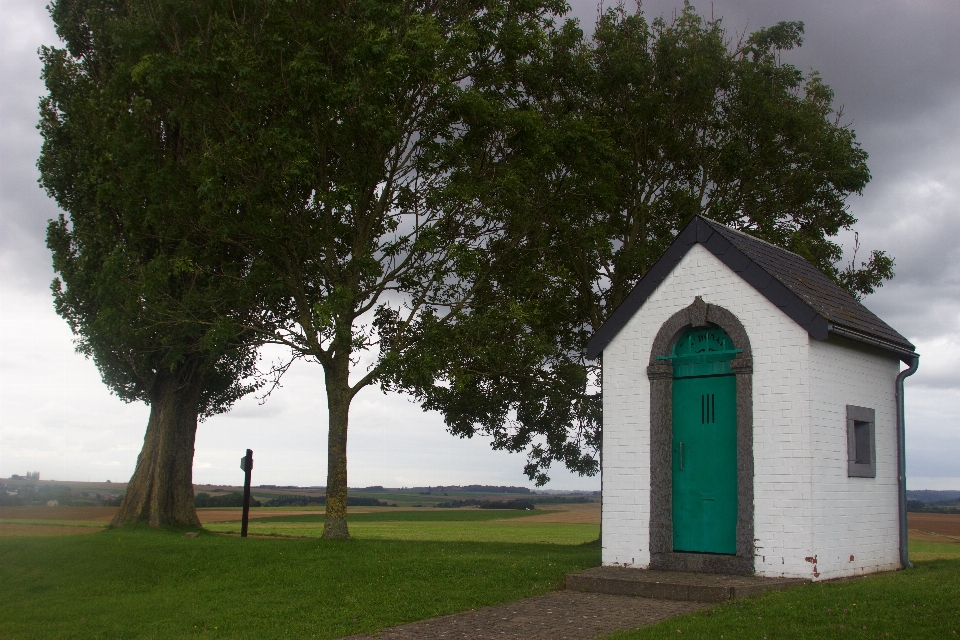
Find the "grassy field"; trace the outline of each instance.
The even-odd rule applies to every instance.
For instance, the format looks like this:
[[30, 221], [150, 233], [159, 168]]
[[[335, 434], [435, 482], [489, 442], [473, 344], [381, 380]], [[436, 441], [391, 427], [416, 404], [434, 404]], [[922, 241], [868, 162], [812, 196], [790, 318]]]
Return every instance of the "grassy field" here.
[[[351, 536], [358, 540], [401, 540], [405, 541], [521, 543], [575, 545], [598, 539], [599, 524], [587, 524], [542, 522], [532, 518], [529, 511], [471, 510], [403, 511], [351, 514], [349, 522]], [[275, 516], [249, 521], [248, 535], [265, 536], [319, 537], [323, 527], [323, 516], [318, 514]], [[205, 524], [206, 530], [222, 533], [238, 534], [241, 526], [237, 521]], [[537, 515], [546, 515], [538, 510]]]
[[438, 542], [360, 539], [333, 543], [313, 539], [241, 538], [204, 533], [192, 540], [178, 533], [143, 530], [107, 530], [90, 535], [7, 538], [0, 540], [0, 634], [5, 638], [177, 638], [199, 635], [233, 638], [332, 638], [517, 599], [559, 588], [564, 574], [599, 564], [599, 548], [590, 545], [518, 544], [499, 542]]
[[781, 640], [822, 639], [866, 639], [879, 638], [927, 640], [957, 638], [960, 633], [960, 542], [910, 542], [910, 552], [916, 567], [908, 571], [885, 573], [849, 580], [839, 580], [815, 583], [754, 598], [739, 600], [705, 610], [697, 614], [682, 616], [640, 629], [610, 635], [608, 640], [659, 640], [678, 637]]
[[[351, 542], [319, 542], [323, 515], [306, 509], [264, 509], [250, 525], [252, 538], [239, 539], [238, 510], [201, 510], [205, 531], [197, 538], [146, 529], [103, 530], [112, 510], [0, 510], [0, 618], [0, 638], [175, 638], [209, 635], [230, 638], [333, 638], [518, 599], [561, 587], [564, 574], [599, 564], [599, 548], [583, 543], [598, 536], [597, 505], [551, 506], [531, 512], [469, 509], [353, 510], [350, 515]], [[817, 584], [724, 605], [612, 637], [618, 639], [690, 638], [953, 638], [960, 632], [960, 540], [954, 533], [959, 520], [927, 518], [911, 522], [911, 557], [918, 563], [915, 570]]]

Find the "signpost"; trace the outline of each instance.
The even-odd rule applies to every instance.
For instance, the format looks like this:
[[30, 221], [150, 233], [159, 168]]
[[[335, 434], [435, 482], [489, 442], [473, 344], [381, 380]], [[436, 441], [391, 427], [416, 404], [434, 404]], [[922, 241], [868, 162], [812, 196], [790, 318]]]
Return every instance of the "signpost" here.
[[250, 502], [251, 475], [253, 464], [253, 451], [247, 448], [246, 454], [241, 460], [240, 467], [245, 473], [242, 516], [241, 537], [247, 537], [248, 521]]

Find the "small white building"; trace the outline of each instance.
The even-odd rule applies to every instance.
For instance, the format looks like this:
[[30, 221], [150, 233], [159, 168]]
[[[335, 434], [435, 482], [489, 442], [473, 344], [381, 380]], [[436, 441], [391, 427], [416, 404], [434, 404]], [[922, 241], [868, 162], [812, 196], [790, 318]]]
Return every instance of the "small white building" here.
[[589, 342], [588, 356], [603, 358], [603, 467], [602, 564], [661, 569], [826, 579], [900, 568], [907, 561], [902, 402], [903, 378], [915, 372], [919, 359], [913, 345], [802, 257], [702, 217], [695, 217]]

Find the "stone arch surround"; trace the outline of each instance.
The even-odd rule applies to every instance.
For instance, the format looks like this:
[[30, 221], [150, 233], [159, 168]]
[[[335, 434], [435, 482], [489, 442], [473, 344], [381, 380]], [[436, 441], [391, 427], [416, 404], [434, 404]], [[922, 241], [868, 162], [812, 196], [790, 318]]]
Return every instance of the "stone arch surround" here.
[[[753, 365], [751, 345], [746, 331], [739, 319], [728, 309], [704, 302], [698, 295], [691, 305], [677, 312], [662, 325], [653, 342], [647, 373], [650, 383], [650, 425], [651, 485], [650, 546], [651, 568], [657, 569], [739, 574], [753, 574], [755, 549], [754, 526], [753, 399]], [[722, 328], [741, 352], [729, 363], [736, 377], [738, 506], [735, 555], [673, 552], [672, 497], [672, 407], [673, 365], [668, 361], [658, 361], [657, 356], [669, 356], [675, 343], [687, 329], [712, 325]]]

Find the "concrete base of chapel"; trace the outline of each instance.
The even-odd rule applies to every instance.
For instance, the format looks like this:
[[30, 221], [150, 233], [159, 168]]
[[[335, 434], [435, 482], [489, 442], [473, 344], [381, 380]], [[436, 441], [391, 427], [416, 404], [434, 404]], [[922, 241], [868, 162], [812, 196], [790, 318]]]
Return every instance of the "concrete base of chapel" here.
[[670, 600], [715, 603], [737, 598], [750, 597], [769, 591], [782, 590], [809, 582], [808, 580], [788, 578], [770, 578], [724, 574], [650, 570], [626, 567], [605, 566], [591, 569], [575, 574], [566, 574], [566, 586], [569, 590]]

